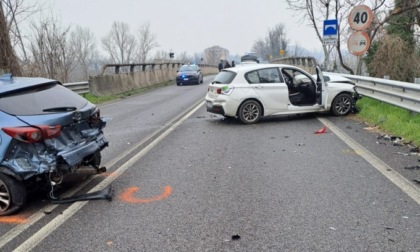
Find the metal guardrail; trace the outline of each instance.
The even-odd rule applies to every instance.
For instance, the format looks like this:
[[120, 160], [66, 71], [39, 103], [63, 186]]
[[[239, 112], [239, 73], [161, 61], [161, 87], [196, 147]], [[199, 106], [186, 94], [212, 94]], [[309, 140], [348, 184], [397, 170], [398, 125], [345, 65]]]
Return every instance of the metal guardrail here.
[[86, 81], [86, 82], [67, 83], [65, 83], [62, 85], [69, 89], [79, 94], [86, 94], [90, 92], [89, 86], [89, 82]]
[[342, 76], [354, 81], [355, 83], [356, 89], [359, 94], [387, 103], [409, 110], [415, 112], [420, 113], [420, 85], [416, 84], [398, 81], [377, 78], [344, 74], [331, 73], [325, 72], [325, 74], [333, 74]]

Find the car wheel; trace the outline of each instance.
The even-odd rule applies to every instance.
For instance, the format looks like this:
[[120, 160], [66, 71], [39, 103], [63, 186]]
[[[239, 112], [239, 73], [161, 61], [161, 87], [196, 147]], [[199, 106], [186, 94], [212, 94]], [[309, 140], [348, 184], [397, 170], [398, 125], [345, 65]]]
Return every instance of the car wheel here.
[[331, 109], [332, 113], [337, 116], [343, 116], [348, 114], [351, 110], [353, 106], [353, 100], [351, 96], [351, 95], [343, 93], [344, 94], [340, 94], [334, 98]]
[[180, 84], [180, 83], [176, 83], [178, 87]]
[[20, 210], [24, 205], [26, 201], [26, 197], [27, 193], [25, 188], [22, 183], [11, 177], [3, 173], [0, 173], [0, 216], [10, 215]]
[[246, 101], [240, 106], [239, 111], [239, 119], [245, 124], [251, 124], [256, 123], [259, 121], [262, 111], [260, 104], [256, 101], [252, 100], [247, 100], [249, 101]]
[[203, 75], [201, 78], [201, 82], [199, 83], [203, 83]]

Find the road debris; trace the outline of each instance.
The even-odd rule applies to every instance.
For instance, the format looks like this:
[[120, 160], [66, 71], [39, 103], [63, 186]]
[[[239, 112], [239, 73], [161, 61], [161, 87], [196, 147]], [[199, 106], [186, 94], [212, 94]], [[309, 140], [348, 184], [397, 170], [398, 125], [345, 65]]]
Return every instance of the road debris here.
[[241, 237], [237, 234], [232, 236], [232, 240], [239, 240]]
[[113, 191], [112, 185], [109, 187], [99, 191], [85, 194], [81, 195], [77, 195], [65, 198], [53, 199], [51, 203], [54, 204], [59, 204], [72, 203], [77, 201], [96, 200], [101, 199], [105, 199], [109, 201], [112, 201]]
[[326, 132], [328, 128], [327, 126], [324, 127], [314, 132], [314, 134], [321, 134], [326, 133]]
[[419, 170], [420, 169], [420, 165], [416, 165], [414, 166], [410, 166], [404, 167], [404, 169], [411, 170]]

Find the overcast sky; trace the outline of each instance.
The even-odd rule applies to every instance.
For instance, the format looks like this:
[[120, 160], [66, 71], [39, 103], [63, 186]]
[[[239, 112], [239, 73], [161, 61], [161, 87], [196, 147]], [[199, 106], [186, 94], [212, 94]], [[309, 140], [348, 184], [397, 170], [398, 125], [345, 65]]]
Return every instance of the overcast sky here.
[[311, 51], [321, 51], [321, 43], [317, 40], [314, 29], [308, 26], [308, 23], [302, 23], [295, 12], [289, 10], [285, 0], [163, 0], [159, 1], [147, 0], [26, 0], [30, 2], [47, 2], [46, 7], [50, 8], [56, 17], [60, 20], [62, 25], [78, 25], [89, 28], [96, 36], [100, 48], [100, 39], [108, 33], [114, 20], [127, 23], [133, 33], [144, 23], [150, 22], [152, 33], [154, 33], [160, 46], [157, 50], [170, 51], [177, 53], [186, 52], [191, 56], [195, 53], [201, 52], [206, 48], [217, 45], [229, 50], [231, 55], [237, 54], [241, 55], [250, 51], [255, 41], [266, 36], [269, 29], [280, 23], [285, 25], [290, 44], [297, 44]]

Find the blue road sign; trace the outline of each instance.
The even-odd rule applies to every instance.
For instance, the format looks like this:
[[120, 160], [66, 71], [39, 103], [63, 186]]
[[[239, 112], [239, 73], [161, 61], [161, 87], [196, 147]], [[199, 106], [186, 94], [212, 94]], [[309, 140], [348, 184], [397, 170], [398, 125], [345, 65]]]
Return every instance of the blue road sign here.
[[325, 37], [337, 37], [338, 35], [338, 21], [336, 20], [324, 20], [324, 24], [323, 35]]

